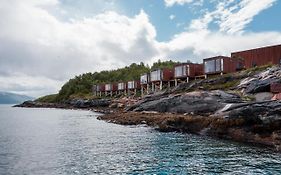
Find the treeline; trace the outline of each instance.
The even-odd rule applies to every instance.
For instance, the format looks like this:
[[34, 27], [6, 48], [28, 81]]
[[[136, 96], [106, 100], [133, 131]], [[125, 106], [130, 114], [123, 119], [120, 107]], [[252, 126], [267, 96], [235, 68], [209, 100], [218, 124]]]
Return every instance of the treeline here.
[[65, 101], [69, 99], [76, 98], [92, 98], [92, 84], [106, 83], [135, 80], [139, 80], [141, 74], [145, 73], [158, 68], [173, 68], [173, 66], [179, 62], [167, 61], [163, 62], [159, 60], [155, 63], [150, 67], [142, 62], [139, 64], [134, 63], [129, 66], [122, 68], [114, 70], [97, 72], [93, 73], [86, 73], [75, 77], [71, 79], [66, 83], [62, 87], [58, 94], [49, 95], [41, 98], [37, 99], [37, 101], [46, 102], [60, 102]]

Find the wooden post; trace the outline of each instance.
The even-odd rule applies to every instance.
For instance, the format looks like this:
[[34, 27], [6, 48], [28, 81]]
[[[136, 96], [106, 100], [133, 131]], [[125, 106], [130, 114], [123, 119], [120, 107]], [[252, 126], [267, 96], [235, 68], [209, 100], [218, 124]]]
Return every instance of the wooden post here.
[[175, 86], [177, 86], [178, 85], [177, 80], [176, 78], [175, 80]]
[[162, 90], [163, 86], [163, 82], [161, 80], [160, 82], [160, 92]]
[[189, 81], [189, 77], [188, 76], [186, 80], [188, 84]]

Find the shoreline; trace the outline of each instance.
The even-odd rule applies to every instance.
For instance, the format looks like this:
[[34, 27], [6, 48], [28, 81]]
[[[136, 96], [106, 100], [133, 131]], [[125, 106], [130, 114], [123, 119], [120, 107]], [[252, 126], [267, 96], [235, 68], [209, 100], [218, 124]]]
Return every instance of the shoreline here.
[[40, 103], [31, 101], [27, 101], [21, 104], [14, 105], [11, 107], [28, 108], [38, 108], [61, 109], [78, 110], [86, 110], [95, 112], [103, 114], [109, 114], [115, 112], [119, 112], [119, 110], [110, 108], [108, 107], [101, 106], [91, 107], [78, 107], [74, 105], [58, 103]]
[[229, 140], [250, 145], [268, 148], [276, 151], [281, 153], [280, 133], [271, 133], [258, 134], [250, 131], [251, 126], [243, 126], [244, 121], [240, 119], [230, 120], [226, 120], [220, 117], [193, 116], [189, 115], [177, 114], [166, 113], [144, 112], [122, 112], [118, 113], [105, 114], [97, 117], [98, 120], [102, 120], [107, 122], [122, 125], [145, 125], [154, 129], [160, 132], [177, 132], [200, 135], [218, 139]]
[[[194, 134], [212, 137], [221, 139], [230, 140], [242, 143], [247, 143], [253, 145], [257, 145], [275, 150], [276, 151], [281, 152], [281, 134], [279, 118], [274, 118], [270, 117], [265, 119], [259, 117], [258, 115], [262, 115], [256, 105], [261, 106], [261, 103], [247, 103], [245, 109], [245, 104], [241, 105], [237, 105], [231, 108], [230, 113], [223, 115], [212, 115], [212, 112], [206, 113], [206, 109], [199, 106], [194, 110], [196, 108], [192, 108], [193, 112], [182, 113], [170, 112], [164, 112], [144, 110], [140, 111], [136, 110], [127, 110], [146, 103], [140, 102], [132, 106], [120, 105], [123, 107], [118, 107], [118, 102], [114, 101], [111, 101], [105, 105], [84, 105], [89, 102], [86, 99], [83, 104], [75, 105], [67, 103], [62, 104], [31, 102], [33, 101], [25, 102], [20, 105], [16, 105], [13, 107], [38, 108], [54, 108], [61, 109], [88, 110], [104, 114], [97, 117], [98, 120], [102, 120], [111, 123], [122, 125], [146, 125], [155, 129], [161, 132], [178, 132]], [[279, 102], [270, 101], [265, 103], [270, 103], [265, 105], [267, 107], [271, 107], [272, 103], [277, 107], [276, 105], [281, 105]], [[163, 109], [160, 105], [168, 105], [161, 100], [161, 103], [152, 103], [158, 108]], [[248, 111], [249, 109], [253, 110], [257, 110], [258, 114], [249, 115]], [[276, 108], [273, 112], [278, 112], [280, 108]], [[170, 99], [165, 99], [171, 101], [167, 104], [173, 104]], [[201, 104], [197, 100], [196, 105]], [[215, 104], [214, 109], [218, 109]], [[213, 109], [208, 106], [208, 110]], [[179, 98], [177, 96], [170, 98]], [[104, 101], [102, 98], [100, 101]], [[206, 102], [204, 99], [202, 102]]]

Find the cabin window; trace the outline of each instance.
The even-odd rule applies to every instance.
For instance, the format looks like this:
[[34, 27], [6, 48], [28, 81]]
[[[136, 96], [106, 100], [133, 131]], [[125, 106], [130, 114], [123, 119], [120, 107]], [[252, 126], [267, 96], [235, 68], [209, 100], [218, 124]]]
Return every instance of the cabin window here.
[[148, 78], [147, 74], [143, 75], [142, 75], [140, 79], [141, 84], [147, 84], [148, 82]]
[[161, 70], [157, 70], [152, 72], [151, 73], [151, 81], [161, 81]]
[[128, 89], [134, 89], [135, 87], [135, 82], [133, 81], [129, 81], [128, 84]]
[[216, 67], [215, 65], [216, 69], [216, 70], [214, 71], [219, 72], [221, 71], [221, 60], [223, 59], [217, 59], [216, 62]]
[[221, 71], [224, 71], [224, 59], [220, 59], [221, 61]]
[[215, 60], [208, 60], [204, 62], [204, 67], [205, 73], [210, 73], [215, 72]]
[[105, 87], [106, 92], [107, 91], [111, 91], [112, 89], [112, 88], [111, 84], [106, 84]]
[[187, 76], [186, 75], [186, 66], [185, 65], [183, 66], [179, 66], [175, 67], [175, 77]]
[[118, 83], [118, 90], [124, 90], [125, 88], [125, 84], [123, 83]]

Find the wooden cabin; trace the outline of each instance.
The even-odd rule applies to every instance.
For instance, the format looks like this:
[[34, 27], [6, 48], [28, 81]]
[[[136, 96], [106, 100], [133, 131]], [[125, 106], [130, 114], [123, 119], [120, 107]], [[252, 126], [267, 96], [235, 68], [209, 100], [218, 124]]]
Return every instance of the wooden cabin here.
[[189, 82], [190, 79], [195, 79], [196, 76], [200, 76], [204, 74], [203, 68], [203, 64], [185, 63], [181, 63], [183, 64], [178, 64], [174, 66], [174, 71], [175, 85], [177, 85], [179, 81], [180, 82]]
[[102, 96], [102, 95], [105, 91], [105, 85], [103, 84], [98, 84], [100, 85], [96, 85], [96, 88], [97, 96]]
[[144, 74], [143, 73], [140, 77], [140, 83], [141, 85], [148, 84], [149, 84], [150, 80], [150, 74], [148, 73]]
[[114, 92], [117, 92], [117, 85], [113, 83], [109, 84], [105, 84], [105, 95], [109, 95], [112, 96]]
[[118, 94], [124, 93], [125, 94], [126, 94], [127, 86], [128, 85], [124, 82], [122, 82], [118, 83], [118, 85], [117, 90], [118, 88]]
[[235, 52], [231, 53], [231, 57], [236, 59], [240, 59], [243, 60], [245, 68], [247, 69], [250, 68], [257, 66], [260, 66], [270, 64], [281, 64], [281, 45], [275, 45], [273, 46], [264, 47], [248, 50]]
[[157, 69], [153, 71], [150, 72], [150, 80], [152, 84], [152, 91], [154, 92], [158, 90], [162, 90], [163, 88], [163, 86], [165, 86], [169, 87], [170, 85], [170, 81], [173, 80], [174, 73], [173, 70], [165, 68], [166, 69]]
[[150, 93], [150, 73], [144, 73], [146, 74], [142, 74], [140, 77], [141, 93], [142, 96], [146, 95]]
[[137, 90], [141, 89], [140, 81], [128, 81], [127, 83], [128, 95], [132, 95], [132, 94], [136, 95], [137, 94]]
[[238, 71], [239, 70], [243, 69], [244, 65], [242, 60], [237, 59], [224, 56], [218, 56], [214, 57], [203, 59], [205, 79], [209, 75], [214, 75], [219, 74], [221, 75]]

